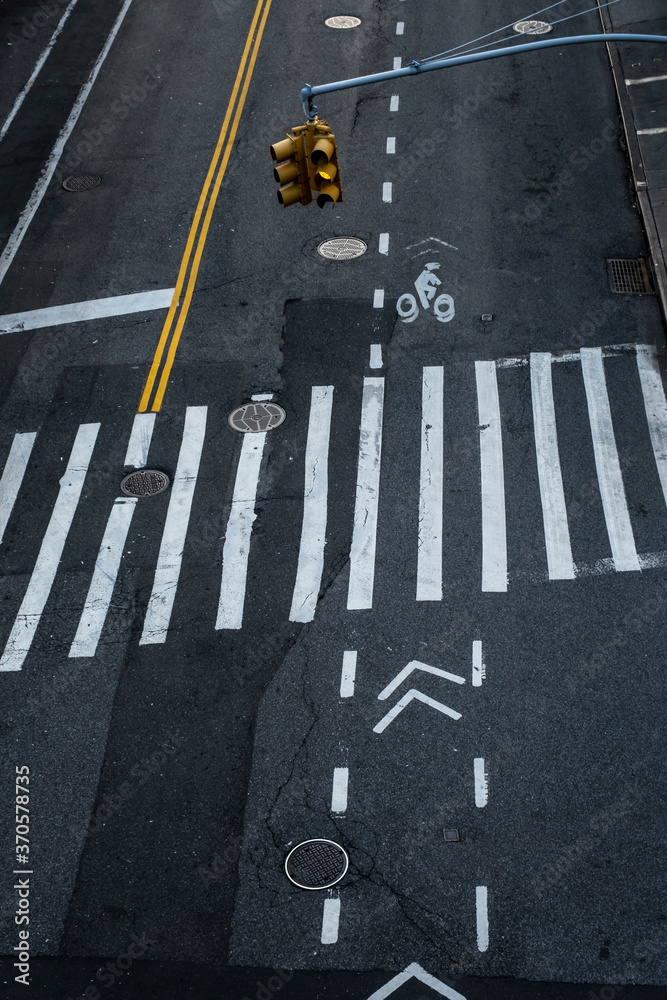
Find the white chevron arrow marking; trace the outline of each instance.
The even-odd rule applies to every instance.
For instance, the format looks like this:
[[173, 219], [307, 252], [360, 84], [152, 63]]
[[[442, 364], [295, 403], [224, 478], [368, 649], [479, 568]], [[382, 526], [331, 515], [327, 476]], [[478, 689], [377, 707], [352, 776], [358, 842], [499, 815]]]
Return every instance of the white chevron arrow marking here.
[[412, 700], [418, 700], [455, 720], [461, 719], [461, 714], [415, 689], [410, 689], [393, 707], [380, 721], [372, 730], [376, 733], [382, 733], [389, 725], [403, 710]]
[[431, 975], [416, 963], [412, 963], [405, 970], [394, 977], [387, 983], [366, 999], [369, 1000], [384, 1000], [410, 979], [414, 978], [449, 1000], [467, 1000], [464, 996]]
[[387, 686], [383, 690], [378, 696], [379, 701], [387, 699], [400, 684], [415, 670], [420, 670], [446, 679], [458, 684], [464, 684], [466, 679], [458, 675], [452, 674], [442, 669], [431, 666], [419, 661], [413, 660], [405, 666]]

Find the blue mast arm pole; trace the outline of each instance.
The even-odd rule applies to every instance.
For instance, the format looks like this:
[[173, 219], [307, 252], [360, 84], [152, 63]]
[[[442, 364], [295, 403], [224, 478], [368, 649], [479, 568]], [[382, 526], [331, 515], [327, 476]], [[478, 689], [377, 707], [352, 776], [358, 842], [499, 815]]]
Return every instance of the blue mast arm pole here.
[[616, 41], [651, 42], [667, 42], [667, 36], [649, 34], [607, 33], [572, 36], [537, 41], [510, 46], [497, 49], [426, 62], [413, 61], [407, 66], [403, 68], [335, 82], [317, 86], [305, 85], [301, 92], [301, 99], [307, 116], [311, 119], [315, 117], [317, 109], [312, 106], [312, 98], [318, 95], [398, 78], [499, 57], [522, 52], [530, 52], [538, 49], [584, 43]]

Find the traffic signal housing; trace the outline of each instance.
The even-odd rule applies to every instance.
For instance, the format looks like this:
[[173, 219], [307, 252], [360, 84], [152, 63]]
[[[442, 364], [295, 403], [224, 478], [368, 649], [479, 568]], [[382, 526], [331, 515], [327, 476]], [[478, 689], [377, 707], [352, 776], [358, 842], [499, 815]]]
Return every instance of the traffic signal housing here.
[[281, 185], [277, 192], [279, 202], [285, 207], [298, 203], [307, 204], [311, 202], [314, 194], [320, 208], [343, 200], [335, 137], [327, 123], [317, 119], [293, 128], [286, 138], [270, 147], [271, 156], [278, 164], [274, 170], [274, 178]]

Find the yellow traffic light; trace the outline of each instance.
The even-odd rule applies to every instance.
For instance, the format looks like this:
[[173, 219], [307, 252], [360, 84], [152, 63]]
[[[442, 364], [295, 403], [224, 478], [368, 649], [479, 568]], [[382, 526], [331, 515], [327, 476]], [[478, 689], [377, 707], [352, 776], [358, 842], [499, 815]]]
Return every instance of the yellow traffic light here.
[[271, 156], [279, 164], [274, 170], [274, 178], [281, 186], [277, 192], [280, 203], [285, 207], [300, 202], [307, 205], [312, 200], [314, 190], [319, 207], [342, 200], [342, 195], [335, 137], [327, 124], [316, 119], [301, 126], [293, 128], [287, 138], [271, 146]]

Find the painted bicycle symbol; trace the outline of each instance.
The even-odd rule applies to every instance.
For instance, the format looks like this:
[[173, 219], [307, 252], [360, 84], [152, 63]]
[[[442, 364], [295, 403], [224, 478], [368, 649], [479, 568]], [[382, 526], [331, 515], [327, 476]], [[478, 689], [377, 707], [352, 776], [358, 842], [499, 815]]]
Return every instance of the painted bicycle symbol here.
[[[440, 294], [436, 296], [437, 289], [441, 285], [441, 281], [434, 272], [441, 267], [440, 263], [431, 262], [426, 264], [424, 269], [414, 283], [421, 306], [424, 310], [428, 310], [433, 299], [433, 312], [437, 320], [444, 323], [451, 321], [455, 314], [454, 299], [448, 294]], [[408, 323], [414, 321], [419, 314], [419, 308], [416, 297], [411, 293], [403, 293], [397, 301], [397, 311], [403, 322]]]

